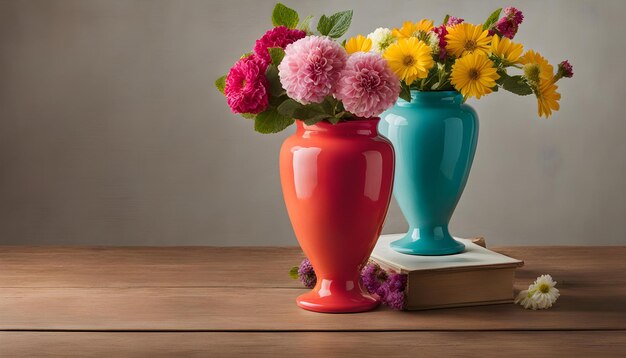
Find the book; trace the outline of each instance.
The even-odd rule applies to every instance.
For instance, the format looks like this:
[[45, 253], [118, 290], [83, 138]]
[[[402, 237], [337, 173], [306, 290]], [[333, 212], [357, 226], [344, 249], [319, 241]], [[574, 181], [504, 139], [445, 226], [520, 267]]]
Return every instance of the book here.
[[465, 250], [461, 254], [438, 256], [423, 256], [409, 255], [396, 252], [390, 246], [390, 242], [400, 239], [405, 234], [381, 235], [371, 255], [371, 259], [377, 263], [383, 268], [408, 275], [406, 294], [405, 308], [409, 310], [419, 310], [507, 303], [513, 302], [513, 285], [516, 268], [523, 266], [523, 261], [492, 251], [475, 243], [468, 239], [455, 238], [465, 244]]

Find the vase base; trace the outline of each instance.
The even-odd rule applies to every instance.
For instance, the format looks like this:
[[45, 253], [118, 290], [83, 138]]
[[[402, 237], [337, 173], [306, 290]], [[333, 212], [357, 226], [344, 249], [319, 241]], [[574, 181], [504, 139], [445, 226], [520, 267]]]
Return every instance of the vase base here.
[[404, 254], [426, 256], [436, 256], [457, 254], [463, 252], [465, 249], [465, 245], [449, 236], [446, 236], [438, 238], [431, 238], [421, 237], [416, 240], [414, 240], [410, 232], [406, 236], [399, 240], [394, 241], [390, 243], [391, 248], [396, 251]]
[[352, 313], [369, 311], [375, 308], [379, 305], [379, 301], [370, 295], [359, 291], [343, 292], [339, 295], [333, 294], [321, 297], [317, 291], [312, 291], [299, 296], [296, 300], [298, 306], [306, 310], [323, 313]]

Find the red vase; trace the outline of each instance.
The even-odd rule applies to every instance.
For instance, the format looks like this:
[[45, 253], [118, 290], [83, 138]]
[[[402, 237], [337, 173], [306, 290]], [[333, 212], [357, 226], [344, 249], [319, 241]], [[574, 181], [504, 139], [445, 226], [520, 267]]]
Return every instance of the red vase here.
[[280, 151], [280, 171], [283, 192], [289, 216], [296, 236], [302, 249], [313, 265], [317, 276], [317, 283], [313, 290], [296, 298], [298, 306], [311, 311], [332, 313], [368, 311], [378, 305], [377, 299], [368, 294], [360, 282], [360, 270], [366, 262], [381, 232], [391, 197], [394, 171], [394, 152], [391, 143], [377, 132], [378, 118], [341, 122], [335, 125], [323, 121], [309, 126], [298, 120], [296, 133], [285, 140]]

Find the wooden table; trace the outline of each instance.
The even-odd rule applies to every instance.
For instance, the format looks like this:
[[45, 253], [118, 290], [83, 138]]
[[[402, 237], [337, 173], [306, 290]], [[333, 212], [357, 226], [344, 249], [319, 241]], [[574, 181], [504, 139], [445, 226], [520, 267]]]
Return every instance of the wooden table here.
[[149, 248], [93, 247], [0, 247], [0, 357], [41, 356], [167, 357], [278, 356], [383, 356], [495, 357], [626, 356], [626, 247], [511, 247], [494, 249], [507, 255], [525, 260], [526, 264], [517, 274], [515, 289], [523, 289], [539, 274], [549, 273], [556, 279], [562, 295], [555, 307], [544, 311], [528, 311], [512, 304], [412, 312], [395, 312], [382, 307], [369, 313], [332, 315], [307, 312], [296, 307], [294, 300], [304, 289], [287, 275], [289, 268], [299, 263], [303, 255], [298, 248], [226, 248], [204, 247]]

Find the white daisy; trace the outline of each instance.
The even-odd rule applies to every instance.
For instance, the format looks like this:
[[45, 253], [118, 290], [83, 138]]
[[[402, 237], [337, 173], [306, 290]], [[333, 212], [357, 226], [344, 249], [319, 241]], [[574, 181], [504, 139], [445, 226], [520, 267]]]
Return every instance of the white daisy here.
[[537, 306], [535, 302], [532, 298], [532, 293], [530, 293], [530, 295], [528, 290], [522, 290], [517, 296], [515, 300], [515, 303], [522, 305], [525, 309], [531, 309], [536, 310]]
[[514, 302], [518, 303], [528, 309], [533, 309], [533, 310], [550, 308], [557, 300], [560, 295], [559, 290], [555, 287], [557, 282], [553, 280], [550, 275], [542, 275], [532, 284], [529, 286], [528, 290], [524, 290], [519, 293]]
[[372, 41], [372, 51], [379, 53], [383, 53], [387, 47], [397, 40], [392, 36], [392, 32], [389, 28], [378, 28], [366, 37]]

